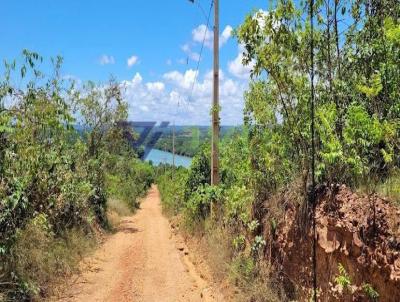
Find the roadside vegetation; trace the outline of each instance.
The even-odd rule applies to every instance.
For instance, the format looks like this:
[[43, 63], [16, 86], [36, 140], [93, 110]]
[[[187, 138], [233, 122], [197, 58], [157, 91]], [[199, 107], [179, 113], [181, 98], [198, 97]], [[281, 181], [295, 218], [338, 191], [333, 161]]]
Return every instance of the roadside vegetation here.
[[[40, 71], [41, 64], [45, 64], [39, 54], [24, 50], [20, 66], [15, 61], [5, 63], [5, 73], [0, 83], [0, 300], [8, 301], [41, 300], [52, 292], [63, 277], [76, 271], [79, 261], [94, 247], [101, 232], [110, 228], [107, 212], [109, 200], [112, 207], [125, 207], [130, 211], [138, 207], [138, 200], [146, 191], [152, 182], [152, 168], [139, 161], [125, 140], [126, 130], [117, 126], [118, 121], [126, 119], [128, 107], [121, 97], [119, 85], [113, 80], [105, 85], [97, 86], [93, 83], [79, 84], [61, 77], [62, 58], [58, 57], [52, 60], [53, 74], [49, 76]], [[84, 125], [83, 130], [77, 124]]]
[[[62, 278], [76, 271], [80, 260], [95, 246], [100, 233], [117, 227], [121, 217], [129, 214], [139, 207], [140, 199], [155, 179], [160, 190], [164, 213], [179, 221], [180, 230], [207, 245], [207, 259], [217, 278], [228, 279], [238, 290], [239, 299], [245, 301], [309, 301], [316, 292], [321, 301], [400, 301], [400, 224], [398, 216], [400, 201], [400, 7], [398, 0], [316, 1], [315, 35], [311, 35], [307, 1], [278, 0], [271, 2], [268, 12], [255, 10], [234, 33], [243, 48], [243, 63], [252, 66], [252, 78], [245, 96], [243, 127], [224, 136], [220, 144], [220, 185], [210, 186], [210, 150], [208, 133], [193, 129], [190, 141], [183, 130], [177, 141], [178, 154], [195, 155], [189, 169], [161, 166], [155, 169], [140, 161], [125, 138], [137, 136], [131, 129], [119, 127], [119, 122], [127, 118], [128, 106], [121, 96], [120, 84], [113, 79], [103, 85], [75, 82], [61, 76], [62, 58], [52, 59], [53, 73], [49, 76], [41, 72], [42, 59], [38, 53], [24, 51], [20, 63], [6, 61], [4, 75], [0, 83], [0, 301], [40, 301], [52, 293]], [[312, 128], [310, 71], [312, 66], [310, 45], [314, 45], [315, 81], [315, 168], [312, 164]], [[317, 246], [319, 272], [312, 261], [312, 225], [314, 208], [318, 235]], [[157, 147], [171, 150], [171, 136], [158, 142]], [[313, 292], [313, 269], [318, 276], [318, 289]], [[312, 196], [312, 177], [315, 171], [316, 195]]]
[[[245, 95], [244, 130], [221, 142], [220, 172], [221, 182], [217, 187], [210, 186], [210, 150], [206, 145], [195, 155], [190, 169], [169, 170], [157, 178], [165, 211], [180, 216], [182, 229], [208, 241], [212, 255], [223, 255], [219, 265], [211, 264], [243, 291], [243, 300], [250, 301], [306, 300], [312, 297], [312, 271], [303, 278], [304, 284], [294, 284], [285, 276], [286, 272], [280, 265], [279, 246], [285, 238], [281, 233], [296, 225], [291, 244], [310, 234], [312, 206], [309, 202], [312, 168], [311, 164], [310, 63], [310, 21], [306, 13], [309, 8], [307, 4], [296, 4], [292, 1], [275, 1], [268, 12], [259, 11], [249, 15], [235, 33], [238, 40], [244, 47], [244, 63], [253, 64], [252, 80]], [[368, 197], [362, 207], [369, 213], [365, 220], [373, 231], [370, 239], [364, 238], [362, 243], [373, 251], [385, 232], [377, 223], [375, 193], [391, 201], [389, 207], [395, 208], [399, 205], [400, 133], [400, 7], [398, 1], [316, 1], [316, 25], [314, 38], [316, 106], [315, 124], [317, 200], [326, 193], [332, 201], [324, 209], [332, 219], [338, 217], [334, 196], [341, 186]], [[385, 288], [384, 283], [377, 287], [377, 280], [365, 273], [359, 298], [376, 300]], [[303, 263], [297, 274], [305, 267], [311, 268], [310, 259], [312, 252], [309, 237], [303, 245]], [[342, 287], [350, 277], [341, 263], [340, 268], [334, 267]], [[400, 243], [400, 230], [395, 227], [390, 230], [392, 240]], [[318, 291], [318, 295], [325, 298], [334, 299], [330, 293]], [[337, 301], [349, 301], [354, 293], [346, 297], [338, 295]], [[393, 251], [400, 248], [393, 244]], [[334, 275], [329, 282], [335, 283]]]

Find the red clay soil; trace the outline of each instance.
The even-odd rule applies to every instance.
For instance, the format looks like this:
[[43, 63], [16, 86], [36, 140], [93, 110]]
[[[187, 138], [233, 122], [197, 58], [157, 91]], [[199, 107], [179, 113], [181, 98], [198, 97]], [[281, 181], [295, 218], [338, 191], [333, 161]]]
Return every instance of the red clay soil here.
[[[379, 293], [379, 301], [400, 301], [400, 209], [390, 202], [375, 195], [370, 196], [356, 194], [344, 186], [335, 188], [335, 194], [326, 188], [319, 188], [316, 212], [316, 222], [318, 238], [316, 251], [317, 255], [317, 277], [319, 301], [372, 301], [365, 293], [362, 285], [369, 284]], [[312, 230], [310, 226], [300, 227], [298, 222], [300, 217], [299, 210], [288, 202], [286, 207], [284, 220], [278, 227], [277, 234], [271, 246], [272, 258], [276, 268], [279, 272], [282, 283], [289, 298], [304, 301], [310, 297], [312, 285]], [[351, 286], [342, 291], [335, 281], [338, 274], [338, 264], [343, 265], [351, 281]], [[265, 233], [266, 238], [271, 237]]]

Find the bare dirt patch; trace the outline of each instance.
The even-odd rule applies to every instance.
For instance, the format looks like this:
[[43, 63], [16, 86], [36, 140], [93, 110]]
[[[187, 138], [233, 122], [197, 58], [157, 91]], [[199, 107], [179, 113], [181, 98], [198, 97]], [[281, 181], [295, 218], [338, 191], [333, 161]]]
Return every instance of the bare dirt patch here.
[[162, 214], [159, 193], [155, 185], [142, 203], [141, 208], [135, 215], [123, 218], [115, 233], [107, 238], [102, 246], [90, 257], [83, 262], [81, 274], [72, 278], [69, 282], [69, 288], [58, 297], [51, 299], [51, 301], [76, 302], [85, 301], [114, 301], [118, 302], [131, 301], [158, 302], [195, 301], [224, 301], [221, 297], [202, 275], [198, 273], [197, 269], [187, 256], [189, 252], [186, 246], [182, 246], [182, 241], [174, 235], [166, 218]]

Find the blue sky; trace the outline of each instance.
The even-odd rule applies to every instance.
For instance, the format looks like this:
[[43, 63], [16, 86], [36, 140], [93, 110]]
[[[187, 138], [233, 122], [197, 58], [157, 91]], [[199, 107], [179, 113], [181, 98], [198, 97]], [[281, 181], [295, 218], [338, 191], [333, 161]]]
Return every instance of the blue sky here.
[[[210, 73], [212, 65], [211, 34], [207, 34], [206, 42], [197, 83], [191, 98], [191, 86], [195, 73], [196, 63], [204, 31], [205, 17], [197, 6], [186, 0], [140, 1], [116, 0], [112, 1], [72, 0], [57, 1], [53, 0], [3, 0], [0, 15], [0, 59], [10, 60], [19, 57], [23, 48], [38, 52], [46, 59], [52, 56], [60, 55], [64, 56], [63, 74], [82, 80], [92, 80], [103, 83], [113, 74], [123, 85], [126, 99], [130, 105], [130, 120], [175, 120], [177, 124], [209, 124], [209, 105], [211, 101], [211, 80]], [[229, 38], [230, 29], [237, 27], [252, 10], [267, 9], [268, 1], [254, 0], [221, 0], [221, 66], [222, 73], [221, 86], [222, 124], [238, 124], [242, 123], [243, 92], [247, 87], [249, 69], [240, 65], [240, 50], [234, 38]], [[198, 0], [207, 12], [211, 2], [207, 0]]]

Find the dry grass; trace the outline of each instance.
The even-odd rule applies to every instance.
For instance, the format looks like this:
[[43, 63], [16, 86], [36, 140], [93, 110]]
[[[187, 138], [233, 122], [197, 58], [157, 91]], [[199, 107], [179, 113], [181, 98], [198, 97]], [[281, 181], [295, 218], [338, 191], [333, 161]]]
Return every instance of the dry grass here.
[[45, 225], [38, 224], [34, 219], [25, 229], [18, 231], [16, 241], [11, 252], [12, 257], [9, 266], [9, 270], [13, 271], [18, 278], [19, 294], [15, 298], [16, 300], [21, 299], [25, 295], [30, 296], [35, 301], [40, 301], [43, 297], [55, 293], [57, 289], [57, 284], [62, 282], [62, 279], [76, 272], [80, 261], [86, 254], [96, 246], [96, 242], [95, 235], [86, 233], [80, 229], [74, 229], [66, 231], [62, 237], [55, 237], [48, 230]]
[[256, 260], [245, 253], [241, 253], [234, 257], [231, 262], [229, 268], [229, 278], [234, 285], [239, 289], [237, 300], [245, 302], [271, 302], [286, 301], [278, 296], [282, 292], [279, 288], [278, 282], [274, 282], [273, 270], [267, 261], [263, 259]]
[[205, 223], [205, 237], [206, 239], [205, 246], [208, 264], [211, 269], [215, 279], [221, 281], [228, 279], [230, 283], [239, 291], [235, 294], [237, 301], [260, 302], [268, 302], [283, 301], [278, 297], [276, 288], [272, 284], [271, 269], [267, 261], [263, 259], [256, 261], [250, 256], [244, 253], [235, 256], [233, 245], [234, 234], [227, 229], [221, 227], [221, 223], [217, 223], [209, 219]]
[[373, 193], [377, 193], [379, 197], [385, 198], [389, 200], [395, 204], [395, 205], [400, 206], [400, 169], [396, 168], [391, 172], [389, 176], [382, 181], [382, 179], [376, 177], [362, 183], [355, 187], [355, 191], [361, 195], [364, 194], [369, 195]]
[[[48, 225], [45, 216], [39, 215], [29, 223], [25, 228], [18, 231], [15, 243], [12, 248], [10, 260], [6, 263], [6, 271], [9, 276], [11, 271], [18, 279], [7, 288], [0, 295], [0, 301], [19, 301], [29, 297], [33, 301], [41, 301], [48, 296], [57, 295], [57, 291], [64, 286], [61, 284], [71, 275], [78, 272], [80, 262], [96, 245], [98, 236], [94, 233], [89, 232], [87, 227], [82, 229], [77, 228], [65, 231], [61, 236], [55, 237]], [[121, 217], [131, 215], [132, 211], [126, 203], [116, 199], [109, 199], [108, 204], [107, 217], [112, 228], [116, 228], [121, 221]]]
[[131, 215], [133, 212], [129, 206], [128, 207], [127, 203], [119, 199], [111, 198], [110, 198], [107, 203], [107, 218], [109, 225], [112, 230], [118, 227], [122, 219], [122, 217]]
[[244, 284], [242, 290], [241, 301], [262, 302], [276, 302], [287, 301], [285, 298], [279, 295], [283, 293], [283, 290], [279, 287], [281, 286], [277, 280], [274, 276], [274, 270], [265, 259], [256, 262], [256, 274], [248, 282]]
[[133, 211], [131, 209], [126, 202], [123, 201], [119, 199], [111, 198], [110, 198], [107, 203], [107, 209], [114, 212], [120, 216], [127, 216], [131, 215]]
[[206, 224], [206, 240], [208, 252], [207, 255], [208, 262], [210, 266], [213, 270], [213, 272], [217, 279], [221, 280], [227, 277], [229, 269], [229, 264], [233, 256], [232, 243], [233, 238], [231, 234], [224, 229], [215, 225], [215, 222], [207, 221]]

